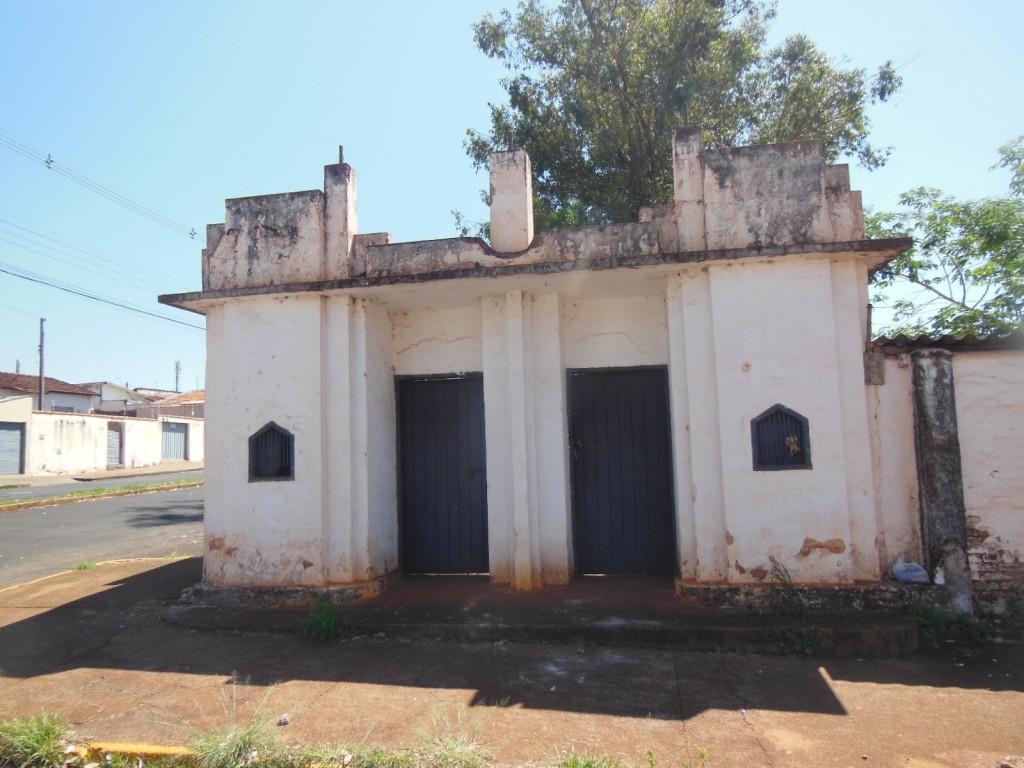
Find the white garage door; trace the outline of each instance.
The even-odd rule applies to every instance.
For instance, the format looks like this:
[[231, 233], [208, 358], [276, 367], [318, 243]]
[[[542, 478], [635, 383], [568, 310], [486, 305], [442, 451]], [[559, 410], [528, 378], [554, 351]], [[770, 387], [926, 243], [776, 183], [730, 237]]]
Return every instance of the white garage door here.
[[24, 425], [19, 423], [8, 423], [0, 422], [0, 475], [7, 474], [19, 474], [23, 471], [22, 462], [24, 429]]

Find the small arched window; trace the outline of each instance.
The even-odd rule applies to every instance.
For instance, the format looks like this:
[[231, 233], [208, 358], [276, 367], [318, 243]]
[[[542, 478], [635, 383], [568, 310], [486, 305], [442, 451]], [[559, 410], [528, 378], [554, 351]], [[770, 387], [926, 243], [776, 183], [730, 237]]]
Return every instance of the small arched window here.
[[294, 480], [294, 438], [292, 434], [273, 422], [269, 422], [249, 438], [249, 481]]
[[751, 423], [751, 429], [754, 470], [811, 469], [811, 451], [808, 420], [798, 413], [780, 404], [776, 404], [753, 419]]

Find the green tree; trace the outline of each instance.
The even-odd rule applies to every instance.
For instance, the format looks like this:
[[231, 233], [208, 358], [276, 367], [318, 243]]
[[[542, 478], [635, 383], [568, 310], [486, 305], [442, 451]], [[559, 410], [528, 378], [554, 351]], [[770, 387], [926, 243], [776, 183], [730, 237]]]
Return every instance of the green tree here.
[[870, 77], [864, 69], [840, 67], [804, 36], [791, 37], [773, 49], [766, 45], [766, 31], [775, 11], [772, 0], [563, 0], [553, 7], [536, 0], [521, 0], [514, 15], [506, 9], [497, 17], [488, 14], [474, 26], [476, 44], [485, 55], [503, 62], [510, 73], [501, 81], [509, 101], [491, 107], [489, 132], [467, 131], [466, 149], [477, 167], [485, 167], [490, 153], [512, 143], [529, 151], [535, 174], [537, 229], [636, 219], [640, 207], [672, 200], [671, 137], [679, 125], [702, 125], [707, 144], [728, 146], [805, 139], [821, 140], [829, 162], [842, 154], [854, 155], [868, 169], [884, 164], [888, 151], [869, 144], [868, 104], [888, 99], [901, 83], [889, 61]]
[[[888, 303], [894, 310], [894, 324], [883, 331], [887, 335], [905, 334], [952, 335], [1003, 333], [1024, 328], [1024, 135], [999, 149], [1001, 159], [997, 166], [1011, 170], [1010, 194], [1006, 197], [969, 201], [958, 200], [935, 189], [917, 188], [904, 193], [900, 199], [901, 211], [870, 215], [866, 221], [869, 237], [913, 237], [915, 247], [873, 275], [877, 303]], [[916, 293], [895, 298], [891, 289], [901, 284], [919, 287]]]

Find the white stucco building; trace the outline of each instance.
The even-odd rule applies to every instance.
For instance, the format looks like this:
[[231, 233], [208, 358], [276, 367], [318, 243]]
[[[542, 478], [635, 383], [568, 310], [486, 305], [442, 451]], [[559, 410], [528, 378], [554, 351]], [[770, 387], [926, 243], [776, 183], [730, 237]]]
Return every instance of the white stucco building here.
[[677, 131], [673, 145], [675, 203], [642, 211], [639, 222], [533, 233], [530, 163], [523, 151], [498, 153], [491, 160], [492, 246], [473, 238], [392, 244], [388, 234], [358, 234], [355, 171], [344, 162], [326, 167], [324, 190], [228, 200], [225, 223], [208, 227], [201, 292], [161, 297], [162, 302], [205, 314], [208, 328], [205, 581], [214, 587], [355, 587], [372, 593], [402, 573], [488, 573], [492, 580], [525, 589], [566, 582], [580, 573], [652, 572], [676, 575], [680, 584], [757, 584], [780, 562], [799, 584], [850, 584], [884, 579], [899, 551], [919, 560], [925, 555], [914, 453], [886, 447], [913, 445], [913, 435], [886, 436], [879, 412], [911, 413], [911, 393], [879, 382], [886, 366], [869, 344], [868, 276], [911, 245], [908, 240], [864, 240], [860, 193], [851, 191], [847, 166], [823, 166], [819, 145], [809, 142], [734, 149], [704, 149], [698, 129]]

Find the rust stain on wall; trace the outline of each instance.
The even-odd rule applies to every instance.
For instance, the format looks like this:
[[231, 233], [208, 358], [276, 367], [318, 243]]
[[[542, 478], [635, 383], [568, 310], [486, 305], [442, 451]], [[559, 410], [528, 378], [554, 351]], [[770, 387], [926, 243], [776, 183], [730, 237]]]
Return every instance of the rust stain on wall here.
[[823, 542], [809, 537], [806, 537], [798, 554], [805, 557], [809, 556], [812, 551], [816, 549], [833, 554], [839, 554], [845, 552], [846, 548], [845, 542], [841, 539], [829, 539]]

